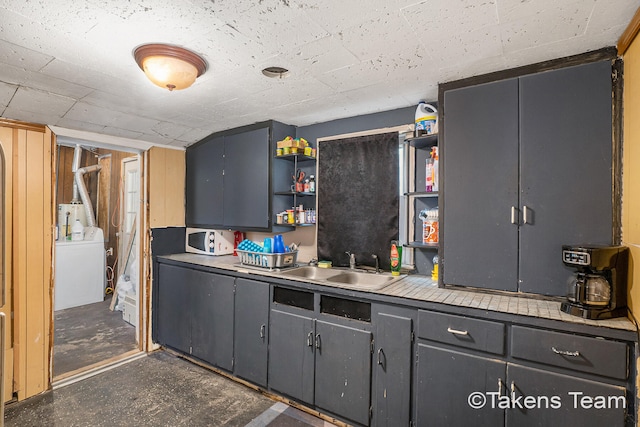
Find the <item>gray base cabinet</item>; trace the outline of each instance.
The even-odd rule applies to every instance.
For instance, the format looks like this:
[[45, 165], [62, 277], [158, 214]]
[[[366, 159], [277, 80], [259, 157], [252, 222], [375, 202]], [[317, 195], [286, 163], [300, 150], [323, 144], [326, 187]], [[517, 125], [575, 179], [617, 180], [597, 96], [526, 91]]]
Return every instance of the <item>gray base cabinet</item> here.
[[158, 308], [161, 312], [158, 322], [158, 339], [161, 344], [184, 352], [225, 370], [231, 371], [233, 362], [233, 325], [234, 277], [221, 275], [170, 265], [160, 264], [158, 287]]
[[233, 350], [234, 348], [234, 374], [239, 377], [250, 381], [263, 387], [267, 387], [268, 346], [269, 338], [268, 330], [269, 318], [269, 283], [261, 282], [247, 279], [237, 278], [236, 283]]
[[335, 415], [363, 425], [368, 425], [370, 417], [371, 365], [371, 352], [372, 332], [276, 309], [272, 309], [270, 317], [270, 336], [269, 387], [292, 398], [310, 404]]
[[[490, 358], [477, 356], [423, 344], [418, 344], [418, 352], [416, 398], [416, 426], [474, 426], [499, 427], [504, 425], [504, 411], [497, 407], [492, 408], [491, 401], [492, 397], [486, 392], [494, 392], [493, 398], [497, 398], [497, 394], [506, 394], [506, 362]], [[476, 409], [470, 406], [469, 399], [474, 399], [473, 393], [478, 393], [479, 402], [489, 399], [481, 408]]]
[[512, 406], [506, 412], [506, 426], [564, 426], [599, 427], [626, 426], [626, 388], [532, 368], [508, 363], [507, 375]]
[[629, 426], [633, 417], [633, 399], [627, 399], [628, 361], [628, 343], [542, 329], [429, 311], [420, 311], [418, 315], [418, 337], [416, 368], [416, 426], [505, 426], [509, 427], [532, 426]]
[[295, 399], [309, 403], [314, 403], [315, 354], [314, 349], [314, 320], [310, 317], [289, 313], [272, 309], [270, 317], [270, 342], [269, 387]]
[[316, 353], [315, 404], [319, 407], [336, 414], [344, 416], [358, 423], [367, 425], [369, 421], [371, 374], [371, 348], [372, 332], [343, 326], [323, 321], [317, 319], [315, 345]]
[[390, 314], [382, 308], [376, 312], [372, 321], [374, 329], [374, 365], [372, 370], [373, 380], [373, 390], [372, 403], [373, 409], [371, 425], [392, 427], [399, 426], [408, 426], [411, 420], [411, 390], [413, 330], [414, 315], [408, 311], [398, 314]]

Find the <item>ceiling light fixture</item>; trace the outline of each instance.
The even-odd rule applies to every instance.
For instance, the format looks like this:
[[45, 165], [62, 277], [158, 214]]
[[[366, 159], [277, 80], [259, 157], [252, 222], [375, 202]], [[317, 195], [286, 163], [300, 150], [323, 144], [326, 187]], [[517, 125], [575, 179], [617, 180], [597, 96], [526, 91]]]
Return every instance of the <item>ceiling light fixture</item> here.
[[198, 55], [190, 51], [180, 47], [164, 44], [147, 44], [137, 47], [134, 51], [134, 58], [149, 80], [159, 87], [166, 88], [170, 91], [185, 89], [192, 85], [198, 77], [206, 71], [207, 67], [205, 60]]
[[281, 79], [287, 77], [289, 74], [289, 70], [285, 68], [275, 66], [273, 67], [268, 67], [262, 70], [262, 73], [266, 76], [270, 78], [279, 78]]

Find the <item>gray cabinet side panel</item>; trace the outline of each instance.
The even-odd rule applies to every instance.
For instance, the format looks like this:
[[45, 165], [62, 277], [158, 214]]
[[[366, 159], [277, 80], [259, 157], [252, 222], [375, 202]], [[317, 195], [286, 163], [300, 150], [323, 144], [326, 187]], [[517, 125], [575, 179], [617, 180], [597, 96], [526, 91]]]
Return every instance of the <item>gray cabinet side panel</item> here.
[[372, 332], [342, 326], [317, 320], [316, 325], [316, 366], [315, 399], [316, 406], [364, 425], [369, 425], [370, 392], [371, 386], [371, 354], [370, 349]]
[[[548, 404], [543, 400], [540, 406], [529, 409], [514, 408], [506, 411], [506, 425], [511, 426], [525, 427], [532, 426], [566, 426], [597, 427], [606, 426], [610, 427], [619, 426], [625, 426], [625, 417], [627, 412], [625, 408], [625, 388], [587, 380], [512, 364], [508, 364], [507, 370], [510, 385], [513, 384], [516, 399], [520, 398], [521, 403], [527, 398], [532, 399], [557, 397], [558, 405], [552, 406], [553, 400]], [[584, 408], [582, 399], [585, 395], [588, 398], [604, 398], [609, 402], [600, 407], [592, 400], [592, 408]]]
[[158, 291], [158, 325], [158, 340], [161, 344], [190, 354], [191, 338], [191, 294], [192, 284], [190, 278], [192, 270], [179, 267], [160, 264], [159, 268]]
[[262, 128], [251, 131], [225, 137], [224, 213], [224, 224], [230, 228], [241, 227], [268, 228], [269, 224], [270, 176], [270, 155], [269, 128]]
[[224, 142], [223, 137], [216, 137], [189, 148], [186, 152], [186, 226], [214, 226], [223, 224], [223, 181], [224, 159]]
[[518, 89], [517, 78], [448, 91], [444, 94], [445, 116], [444, 142], [442, 146], [443, 178], [446, 189], [443, 195], [442, 213], [443, 217], [442, 266], [444, 284], [450, 284], [515, 291], [517, 287], [517, 256], [518, 226], [511, 223], [511, 207], [518, 207]]
[[194, 275], [197, 279], [193, 287], [194, 293], [192, 312], [195, 320], [192, 327], [193, 341], [193, 355], [227, 371], [232, 371], [233, 351], [234, 281], [233, 277], [198, 271], [193, 271]]
[[520, 79], [521, 179], [521, 205], [527, 207], [527, 223], [520, 227], [520, 291], [552, 295], [565, 295], [566, 281], [573, 270], [564, 266], [561, 257], [561, 244], [612, 244], [612, 107], [611, 62], [603, 61], [524, 77]]
[[[500, 391], [498, 383], [506, 384], [506, 363], [497, 359], [490, 359], [426, 345], [418, 344], [417, 384], [416, 389], [416, 425], [421, 427], [432, 426], [442, 426], [459, 427], [474, 426], [499, 427], [504, 425], [504, 411], [498, 408], [492, 408], [490, 395], [486, 392], [506, 394], [505, 385]], [[478, 394], [478, 399], [487, 398], [486, 404], [477, 410], [468, 404], [472, 392]]]
[[269, 304], [269, 283], [237, 278], [236, 282], [234, 330], [234, 374], [264, 387], [267, 385], [268, 328]]
[[269, 387], [284, 394], [307, 403], [313, 404], [314, 398], [314, 360], [315, 356], [313, 347], [314, 323], [312, 318], [287, 313], [276, 310], [271, 310], [270, 317], [270, 323], [269, 362], [268, 369]]
[[374, 359], [376, 363], [374, 367], [374, 391], [373, 402], [374, 408], [372, 425], [393, 427], [398, 426], [408, 426], [411, 419], [411, 377], [412, 343], [411, 339], [412, 327], [412, 319], [379, 313], [376, 319], [376, 326], [374, 338], [375, 344]]

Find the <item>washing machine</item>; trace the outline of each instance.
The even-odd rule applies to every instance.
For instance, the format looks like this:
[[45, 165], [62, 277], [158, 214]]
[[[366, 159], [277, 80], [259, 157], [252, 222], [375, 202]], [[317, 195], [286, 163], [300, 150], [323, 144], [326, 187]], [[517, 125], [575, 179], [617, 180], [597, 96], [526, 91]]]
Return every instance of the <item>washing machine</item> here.
[[103, 231], [96, 227], [85, 227], [84, 240], [80, 241], [60, 240], [56, 241], [54, 297], [54, 311], [103, 301], [106, 281], [106, 255], [104, 247], [104, 238]]

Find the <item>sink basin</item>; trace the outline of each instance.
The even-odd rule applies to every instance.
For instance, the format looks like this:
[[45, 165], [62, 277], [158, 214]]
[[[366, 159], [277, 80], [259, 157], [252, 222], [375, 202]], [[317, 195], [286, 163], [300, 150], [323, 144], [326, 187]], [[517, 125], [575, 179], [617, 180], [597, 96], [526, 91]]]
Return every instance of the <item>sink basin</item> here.
[[355, 272], [343, 272], [327, 278], [327, 281], [332, 282], [349, 285], [353, 285], [363, 289], [378, 289], [388, 284], [400, 277], [382, 274], [378, 274]]
[[288, 270], [282, 271], [280, 275], [299, 278], [319, 282], [357, 289], [368, 290], [377, 290], [394, 282], [403, 276], [393, 276], [388, 273], [376, 274], [370, 272], [333, 269], [325, 269], [312, 266], [304, 266]]
[[304, 266], [296, 268], [290, 270], [282, 271], [281, 274], [287, 276], [291, 276], [310, 279], [313, 280], [323, 280], [329, 277], [337, 274], [335, 270], [329, 269], [320, 268], [312, 266]]

